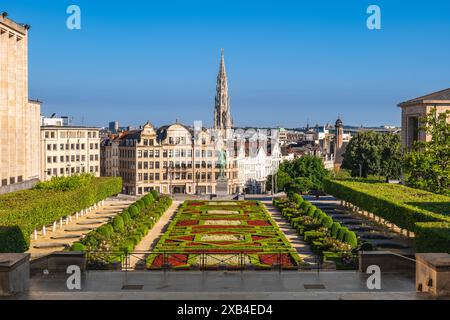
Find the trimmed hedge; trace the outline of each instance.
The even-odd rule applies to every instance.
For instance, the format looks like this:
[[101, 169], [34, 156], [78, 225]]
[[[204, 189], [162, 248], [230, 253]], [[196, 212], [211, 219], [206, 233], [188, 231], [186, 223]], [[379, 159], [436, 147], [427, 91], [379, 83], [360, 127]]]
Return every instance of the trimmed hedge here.
[[352, 180], [327, 180], [324, 181], [324, 188], [326, 192], [338, 198], [349, 202], [365, 210], [373, 213], [395, 224], [400, 227], [415, 232], [416, 252], [446, 252], [450, 253], [450, 197], [431, 193], [426, 191], [411, 188], [400, 185], [383, 183], [374, 181]]
[[34, 229], [40, 229], [43, 225], [48, 225], [62, 217], [67, 216], [86, 208], [110, 196], [120, 193], [122, 189], [122, 182], [121, 178], [94, 178], [87, 184], [74, 189], [65, 191], [48, 189], [49, 188], [26, 190], [0, 195], [0, 252], [4, 253], [23, 252], [28, 250], [30, 241], [30, 237]]
[[429, 223], [416, 223], [416, 250], [418, 252], [429, 252], [450, 253], [450, 223], [434, 222]]
[[399, 227], [412, 231], [416, 229], [416, 222], [450, 222], [450, 198], [445, 196], [439, 195], [424, 191], [411, 188], [396, 184], [376, 183], [372, 181], [368, 182], [351, 180], [332, 180], [326, 179], [324, 182], [324, 191], [338, 198], [349, 202], [365, 210], [375, 214], [395, 224]]

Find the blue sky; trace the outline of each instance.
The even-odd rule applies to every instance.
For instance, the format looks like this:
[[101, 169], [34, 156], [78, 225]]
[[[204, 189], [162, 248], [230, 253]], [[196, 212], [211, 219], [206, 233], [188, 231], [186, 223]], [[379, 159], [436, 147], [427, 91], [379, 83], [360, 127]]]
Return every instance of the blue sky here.
[[[243, 0], [168, 1], [44, 0], [1, 0], [0, 9], [8, 12], [11, 19], [32, 25], [29, 42], [30, 96], [44, 101], [42, 111], [47, 114], [73, 115], [75, 123], [104, 126], [111, 120], [119, 120], [122, 125], [139, 125], [148, 120], [157, 126], [178, 120], [190, 124], [195, 120], [203, 120], [206, 125], [212, 124], [216, 76], [219, 64], [220, 48], [225, 49], [232, 113], [236, 125], [300, 127], [309, 124], [334, 122], [339, 114], [347, 125], [400, 125], [400, 111], [396, 104], [406, 99], [450, 87], [450, 1], [362, 0], [323, 1]], [[378, 4], [382, 11], [382, 30], [372, 31], [366, 28], [366, 9], [371, 4]], [[71, 31], [66, 28], [66, 8], [71, 4], [79, 5], [82, 12], [82, 29]]]

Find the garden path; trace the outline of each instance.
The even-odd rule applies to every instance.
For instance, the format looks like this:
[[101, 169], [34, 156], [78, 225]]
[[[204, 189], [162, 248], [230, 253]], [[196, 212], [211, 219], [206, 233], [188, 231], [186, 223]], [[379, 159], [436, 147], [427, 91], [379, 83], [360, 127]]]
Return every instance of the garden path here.
[[265, 200], [267, 201], [262, 201], [271, 216], [292, 246], [297, 252], [304, 262], [312, 265], [316, 265], [317, 261], [317, 257], [311, 250], [310, 246], [304, 242], [297, 232], [281, 214], [279, 210], [274, 206], [272, 205], [271, 201]]
[[128, 269], [135, 269], [138, 262], [144, 262], [148, 252], [138, 253], [136, 252], [142, 251], [149, 251], [153, 249], [160, 237], [164, 234], [166, 227], [172, 219], [176, 212], [182, 201], [173, 201], [172, 205], [169, 208], [161, 217], [148, 233], [134, 249], [135, 253], [131, 255], [129, 260]]
[[72, 215], [72, 219], [66, 225], [66, 219], [64, 217], [62, 227], [58, 222], [53, 233], [53, 225], [46, 226], [46, 233], [44, 237], [42, 229], [38, 231], [36, 240], [33, 238], [30, 243], [30, 249], [26, 252], [31, 254], [31, 258], [34, 259], [51, 253], [57, 251], [61, 251], [70, 246], [81, 238], [86, 234], [93, 230], [110, 221], [112, 218], [138, 199], [137, 197], [119, 194], [119, 195], [105, 199], [104, 205], [98, 207], [83, 215], [84, 217]]

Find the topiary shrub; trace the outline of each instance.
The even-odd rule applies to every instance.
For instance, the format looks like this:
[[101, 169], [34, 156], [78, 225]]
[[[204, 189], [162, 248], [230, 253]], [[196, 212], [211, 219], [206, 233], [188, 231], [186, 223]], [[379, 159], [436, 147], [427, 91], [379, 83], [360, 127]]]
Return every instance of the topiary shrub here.
[[132, 205], [128, 208], [129, 214], [130, 212], [130, 217], [133, 219], [138, 215], [140, 210], [139, 210], [137, 206], [133, 204], [134, 205]]
[[144, 201], [141, 199], [137, 201], [136, 204], [138, 207], [138, 208], [142, 210], [146, 206]]
[[99, 244], [99, 240], [95, 235], [94, 233], [89, 233], [82, 241], [83, 244], [88, 247], [92, 250], [96, 250]]
[[151, 189], [151, 194], [155, 200], [158, 200], [159, 198], [159, 193], [158, 191], [153, 189], [152, 191]]
[[311, 207], [312, 207], [311, 203], [310, 203], [307, 201], [303, 201], [300, 206], [300, 210], [301, 208], [303, 212], [306, 212], [310, 206]]
[[340, 227], [342, 228], [339, 228], [337, 235], [337, 240], [338, 240], [342, 242], [344, 241], [344, 237], [346, 232], [349, 231], [348, 228], [344, 227]]
[[106, 239], [110, 239], [112, 235], [114, 232], [114, 230], [111, 224], [108, 223], [108, 224], [103, 225], [96, 229], [97, 233], [106, 238]]
[[79, 242], [74, 242], [76, 243], [73, 243], [70, 249], [70, 251], [77, 251], [81, 252], [86, 251], [86, 246], [83, 244]]
[[126, 225], [130, 222], [131, 218], [128, 210], [124, 210], [120, 215], [122, 217], [124, 224], [125, 225]]
[[311, 205], [307, 210], [306, 213], [308, 216], [313, 216], [316, 210], [318, 210], [317, 208]]
[[341, 227], [340, 223], [336, 222], [333, 222], [333, 223], [331, 227], [331, 236], [336, 239], [338, 234], [338, 232]]
[[123, 232], [124, 230], [124, 221], [122, 217], [118, 215], [117, 216], [113, 218], [112, 223], [113, 228], [115, 232]]
[[322, 226], [328, 229], [330, 229], [331, 228], [333, 224], [333, 220], [330, 216], [326, 215], [322, 217], [321, 222]]
[[355, 232], [351, 231], [346, 231], [344, 237], [344, 242], [348, 243], [352, 248], [356, 248], [358, 245], [358, 240], [356, 235]]

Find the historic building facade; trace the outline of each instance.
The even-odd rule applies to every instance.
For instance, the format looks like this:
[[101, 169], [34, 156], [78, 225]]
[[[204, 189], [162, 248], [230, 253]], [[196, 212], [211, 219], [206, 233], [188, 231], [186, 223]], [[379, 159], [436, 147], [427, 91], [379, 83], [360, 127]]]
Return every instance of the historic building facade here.
[[[281, 151], [280, 146], [278, 142], [271, 141], [269, 144], [264, 143], [252, 148], [250, 143], [241, 144], [238, 150], [237, 158], [239, 182], [246, 194], [247, 193], [254, 194], [266, 192], [266, 182], [269, 175], [276, 173], [282, 160]], [[264, 142], [264, 139], [259, 140]]]
[[[179, 123], [175, 123], [171, 125], [154, 128], [152, 124], [148, 123], [139, 129], [125, 132], [116, 137], [108, 139], [102, 142], [102, 166], [112, 160], [117, 147], [117, 153], [118, 167], [111, 162], [108, 167], [102, 169], [102, 174], [111, 176], [116, 169], [123, 180], [123, 193], [141, 195], [155, 189], [162, 193], [171, 194], [214, 194], [219, 171], [217, 164], [217, 148], [209, 131], [202, 128], [198, 129], [188, 127]], [[230, 157], [227, 161], [225, 172], [228, 180], [230, 193], [235, 193], [239, 191], [237, 171], [237, 161]]]
[[99, 129], [95, 128], [71, 126], [42, 126], [40, 135], [41, 139], [41, 164], [42, 172], [40, 177], [42, 181], [49, 180], [53, 177], [69, 176], [74, 174], [87, 173], [91, 173], [96, 176], [100, 176], [100, 144]]
[[0, 128], [1, 132], [0, 143], [0, 193], [8, 192], [30, 187], [38, 180], [41, 171], [40, 164], [39, 131], [40, 125], [40, 102], [28, 100], [28, 26], [18, 24], [7, 18], [7, 14], [3, 12], [0, 16]]
[[[416, 98], [397, 104], [401, 108], [402, 140], [402, 145], [405, 149], [409, 149], [413, 146], [414, 142], [419, 140], [424, 141], [432, 138], [420, 129], [420, 119], [425, 116], [434, 108], [436, 108], [438, 113], [450, 110], [450, 88], [445, 90], [440, 91]], [[448, 119], [450, 123], [450, 117]]]

